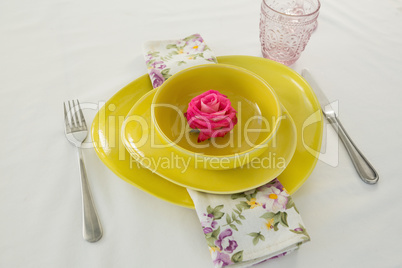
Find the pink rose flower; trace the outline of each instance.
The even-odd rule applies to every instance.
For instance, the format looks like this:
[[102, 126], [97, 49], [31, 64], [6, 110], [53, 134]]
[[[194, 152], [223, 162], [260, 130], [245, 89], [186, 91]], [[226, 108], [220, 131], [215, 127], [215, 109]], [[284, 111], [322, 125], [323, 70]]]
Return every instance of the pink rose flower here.
[[233, 129], [237, 122], [236, 111], [231, 105], [230, 100], [224, 95], [214, 90], [210, 90], [192, 99], [188, 106], [187, 112], [184, 114], [191, 128], [199, 130], [198, 143], [213, 137], [222, 137]]

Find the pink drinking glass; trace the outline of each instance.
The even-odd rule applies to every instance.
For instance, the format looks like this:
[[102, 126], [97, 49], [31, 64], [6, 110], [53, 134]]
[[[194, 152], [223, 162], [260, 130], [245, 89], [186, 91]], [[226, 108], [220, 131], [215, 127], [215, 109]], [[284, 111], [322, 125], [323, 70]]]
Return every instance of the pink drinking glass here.
[[290, 65], [297, 61], [308, 42], [312, 33], [317, 26], [317, 19], [319, 14], [320, 4], [319, 0], [263, 0], [261, 6], [260, 29], [260, 38], [263, 56], [286, 65]]

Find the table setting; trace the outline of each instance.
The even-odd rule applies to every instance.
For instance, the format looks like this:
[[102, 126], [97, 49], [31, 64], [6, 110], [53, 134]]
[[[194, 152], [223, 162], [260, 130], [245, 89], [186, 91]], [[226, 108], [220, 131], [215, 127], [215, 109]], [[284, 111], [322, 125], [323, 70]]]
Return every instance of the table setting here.
[[279, 1], [274, 0], [190, 3], [181, 1], [151, 3], [138, 1], [66, 2], [40, 0], [36, 3], [1, 3], [2, 25], [2, 109], [7, 116], [3, 117], [2, 146], [1, 220], [0, 267], [194, 267], [401, 267], [399, 239], [402, 201], [398, 196], [400, 151], [402, 127], [398, 124], [402, 61], [402, 1], [387, 0], [379, 6], [374, 2], [333, 2], [315, 0]]

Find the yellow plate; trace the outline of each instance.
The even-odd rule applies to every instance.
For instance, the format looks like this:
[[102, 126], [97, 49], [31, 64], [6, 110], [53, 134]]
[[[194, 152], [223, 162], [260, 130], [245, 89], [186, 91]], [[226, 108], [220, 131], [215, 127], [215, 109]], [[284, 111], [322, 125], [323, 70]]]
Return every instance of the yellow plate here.
[[[219, 62], [233, 65], [245, 68], [259, 75], [269, 83], [275, 90], [282, 104], [288, 111], [295, 123], [297, 131], [297, 145], [296, 150], [291, 161], [285, 170], [278, 178], [292, 195], [307, 179], [315, 167], [321, 146], [323, 121], [318, 102], [311, 88], [303, 78], [291, 69], [285, 66], [263, 58], [248, 56], [224, 56], [217, 58]], [[137, 168], [136, 162], [129, 155], [120, 139], [120, 132], [121, 126], [126, 116], [136, 102], [140, 98], [152, 88], [148, 74], [138, 78], [115, 94], [99, 111], [92, 124], [92, 136], [94, 147], [101, 161], [113, 171], [117, 176], [139, 188], [159, 198], [184, 207], [194, 208], [194, 205], [185, 188], [172, 183], [154, 174], [146, 168]]]
[[[240, 192], [249, 190], [265, 184], [277, 177], [286, 167], [289, 163], [296, 149], [296, 131], [294, 123], [284, 107], [279, 129], [266, 150], [260, 156], [251, 158], [249, 163], [235, 169], [219, 170], [205, 169], [205, 165], [213, 164], [195, 156], [179, 155], [172, 147], [158, 148], [164, 143], [157, 134], [151, 118], [151, 105], [157, 89], [154, 89], [143, 96], [133, 107], [128, 114], [122, 126], [122, 141], [129, 153], [140, 163], [145, 167], [162, 177], [172, 182], [184, 187], [204, 192], [219, 194], [227, 194]], [[215, 162], [216, 166], [222, 163]]]

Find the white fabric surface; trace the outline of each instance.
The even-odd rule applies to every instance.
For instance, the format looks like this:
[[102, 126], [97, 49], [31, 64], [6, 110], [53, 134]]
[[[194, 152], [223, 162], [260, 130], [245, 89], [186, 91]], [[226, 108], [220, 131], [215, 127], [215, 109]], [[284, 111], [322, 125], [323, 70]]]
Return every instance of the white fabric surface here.
[[[132, 0], [104, 1], [82, 0], [78, 1], [18, 0], [0, 2], [0, 99], [1, 103], [0, 162], [0, 267], [213, 267], [195, 211], [164, 202], [133, 187], [120, 179], [104, 166], [92, 149], [85, 150], [84, 154], [93, 194], [104, 229], [104, 237], [94, 245], [84, 241], [81, 234], [81, 205], [76, 152], [63, 135], [62, 101], [75, 98], [86, 104], [87, 122], [95, 115], [98, 103], [106, 100], [125, 85], [146, 72], [141, 44], [149, 40], [175, 39], [197, 32], [201, 34], [216, 55], [248, 55], [261, 56], [258, 34], [260, 1], [235, 0], [231, 1], [142, 1]], [[340, 119], [351, 136], [380, 174], [378, 186], [367, 185], [360, 181], [344, 148], [330, 127], [327, 134], [327, 153], [304, 185], [293, 197], [309, 231], [312, 241], [288, 256], [263, 263], [259, 267], [402, 267], [401, 191], [402, 129], [399, 104], [402, 99], [402, 0], [335, 1], [323, 0], [318, 27], [298, 62], [291, 67], [297, 71], [307, 67], [311, 70], [330, 99], [339, 101]]]

